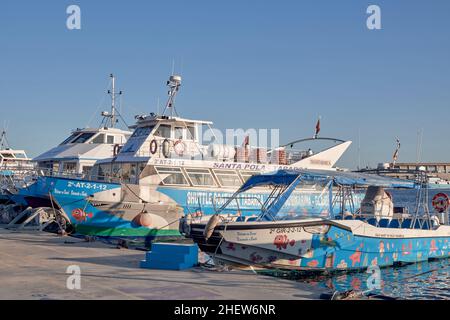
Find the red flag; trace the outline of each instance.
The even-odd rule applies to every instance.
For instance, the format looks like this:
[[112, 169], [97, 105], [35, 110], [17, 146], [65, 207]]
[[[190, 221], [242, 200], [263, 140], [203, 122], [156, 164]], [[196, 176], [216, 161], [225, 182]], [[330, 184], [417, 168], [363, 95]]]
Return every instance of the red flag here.
[[316, 139], [320, 131], [320, 118], [319, 118], [316, 124], [315, 130], [316, 129], [314, 138], [315, 137]]
[[244, 146], [244, 147], [249, 145], [249, 135], [247, 135], [244, 140], [242, 145]]

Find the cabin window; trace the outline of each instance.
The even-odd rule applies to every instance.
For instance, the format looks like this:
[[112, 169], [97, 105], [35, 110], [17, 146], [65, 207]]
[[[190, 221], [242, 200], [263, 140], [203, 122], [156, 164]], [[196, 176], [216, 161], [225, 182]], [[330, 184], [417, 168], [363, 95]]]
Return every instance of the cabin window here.
[[188, 131], [188, 134], [186, 138], [191, 140], [195, 140], [195, 127], [193, 126], [189, 126], [187, 127]]
[[62, 145], [70, 143], [73, 139], [79, 135], [79, 133], [75, 133], [77, 134], [73, 134], [70, 136], [65, 140], [61, 143]]
[[13, 154], [7, 153], [2, 153], [2, 156], [5, 158], [14, 158]]
[[169, 125], [161, 124], [156, 131], [155, 135], [160, 137], [167, 138], [171, 138], [171, 126]]
[[98, 168], [98, 180], [102, 181], [107, 180], [110, 178], [111, 174], [111, 165], [109, 164], [100, 164]]
[[66, 172], [75, 172], [76, 170], [76, 164], [77, 166], [76, 162], [64, 162], [63, 165], [63, 171]]
[[83, 166], [82, 168], [82, 172], [83, 176], [87, 176], [90, 172], [92, 168], [92, 166]]
[[207, 169], [186, 169], [186, 171], [191, 181], [194, 186], [216, 186], [216, 184], [209, 170]]
[[235, 170], [214, 170], [214, 172], [219, 181], [219, 183], [223, 186], [239, 186], [242, 184], [241, 180]]
[[120, 164], [116, 164], [120, 167], [119, 168], [115, 173], [116, 173], [116, 177], [120, 178], [123, 181], [127, 183], [135, 183], [137, 178], [137, 167], [136, 163], [122, 163]]
[[139, 137], [143, 137], [143, 136], [147, 137], [151, 132], [154, 128], [154, 126], [150, 126], [148, 127], [142, 127], [136, 128], [132, 135], [131, 134], [131, 138]]
[[25, 154], [21, 153], [16, 153], [15, 156], [16, 158], [21, 159], [26, 159], [27, 158]]
[[71, 142], [74, 143], [84, 143], [88, 140], [93, 137], [95, 133], [84, 133], [79, 136], [73, 141]]
[[240, 173], [245, 183], [251, 176], [259, 174], [259, 172], [249, 171], [241, 171]]
[[164, 185], [189, 185], [188, 182], [183, 174], [181, 170], [181, 168], [163, 167], [155, 167], [156, 170], [161, 180]]
[[114, 144], [114, 136], [108, 135], [107, 136], [107, 144]]
[[183, 139], [183, 134], [184, 128], [182, 127], [175, 127], [174, 134], [175, 132], [175, 137], [173, 138], [178, 139]]
[[93, 144], [102, 144], [104, 143], [105, 135], [103, 134], [99, 134], [90, 142]]

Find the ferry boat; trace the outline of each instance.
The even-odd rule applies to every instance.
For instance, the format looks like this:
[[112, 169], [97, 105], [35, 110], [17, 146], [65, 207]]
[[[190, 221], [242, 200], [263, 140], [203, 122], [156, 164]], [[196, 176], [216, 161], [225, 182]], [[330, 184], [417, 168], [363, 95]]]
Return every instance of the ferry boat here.
[[[427, 209], [427, 182], [421, 176], [418, 183], [357, 173], [347, 173], [306, 170], [282, 170], [275, 172], [252, 177], [207, 221], [183, 221], [182, 228], [188, 237], [192, 238], [202, 250], [210, 254], [216, 262], [229, 264], [248, 265], [264, 269], [269, 268], [296, 271], [307, 271], [328, 272], [364, 269], [371, 267], [383, 267], [416, 262], [439, 258], [446, 258], [450, 256], [450, 228], [448, 218], [448, 211], [441, 214], [431, 215]], [[321, 181], [325, 183], [331, 182], [334, 187], [350, 191], [359, 187], [368, 187], [360, 208], [354, 212], [321, 218], [305, 215], [300, 208], [293, 212], [286, 209], [286, 204], [295, 189], [305, 181]], [[230, 203], [254, 189], [268, 184], [279, 191], [277, 196], [264, 202], [257, 214], [253, 218], [240, 219], [235, 215], [230, 217], [225, 211]], [[413, 213], [395, 212], [391, 196], [385, 192], [383, 188], [401, 188], [414, 189], [419, 185], [416, 207]], [[346, 202], [345, 193], [335, 194], [339, 201], [329, 203], [340, 207]]]
[[[49, 177], [69, 177], [72, 179], [81, 179], [88, 176], [94, 164], [99, 160], [111, 157], [118, 154], [120, 150], [133, 132], [120, 129], [116, 127], [118, 120], [121, 116], [116, 107], [116, 96], [121, 94], [121, 91], [116, 93], [115, 84], [115, 77], [111, 73], [111, 90], [107, 91], [111, 98], [111, 112], [101, 112], [102, 120], [98, 128], [80, 128], [73, 131], [62, 143], [32, 159], [36, 164], [36, 171], [30, 180], [35, 180], [42, 176]], [[35, 208], [38, 207], [51, 207], [52, 204], [49, 198], [49, 194], [43, 194], [35, 189], [39, 185], [35, 183], [28, 183], [27, 186], [21, 189], [17, 193], [10, 195], [11, 200], [16, 203]]]
[[[46, 176], [41, 176], [32, 188], [34, 193], [48, 196], [54, 206], [60, 208], [79, 233], [97, 236], [152, 240], [159, 237], [179, 237], [178, 222], [185, 214], [192, 214], [198, 216], [211, 214], [252, 175], [282, 168], [310, 168], [335, 170], [334, 165], [352, 142], [338, 139], [317, 137], [295, 141], [281, 147], [273, 149], [251, 147], [247, 144], [240, 146], [216, 144], [203, 145], [200, 138], [203, 127], [211, 128], [212, 122], [179, 117], [175, 109], [174, 101], [181, 84], [181, 77], [174, 75], [167, 83], [169, 90], [169, 97], [162, 115], [153, 114], [137, 116], [137, 123], [133, 126], [134, 132], [125, 145], [115, 157], [97, 161], [91, 171], [88, 179], [75, 179]], [[323, 190], [311, 183], [308, 190], [296, 193], [295, 201], [306, 209], [313, 202], [327, 203], [327, 199], [323, 197]], [[237, 203], [240, 213], [245, 216], [252, 213], [261, 201], [271, 196], [271, 190], [266, 188]], [[315, 154], [310, 150], [298, 150], [294, 146], [303, 142], [329, 141], [336, 144]]]

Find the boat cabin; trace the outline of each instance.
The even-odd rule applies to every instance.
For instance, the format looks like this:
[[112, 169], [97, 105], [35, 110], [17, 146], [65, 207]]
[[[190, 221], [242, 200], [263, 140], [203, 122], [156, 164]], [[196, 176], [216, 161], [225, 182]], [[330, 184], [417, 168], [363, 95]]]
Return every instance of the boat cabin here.
[[0, 169], [7, 170], [5, 169], [14, 170], [29, 169], [33, 167], [32, 166], [31, 159], [27, 157], [27, 156], [24, 150], [15, 150], [8, 148], [0, 150]]
[[72, 132], [72, 134], [57, 146], [33, 159], [37, 163], [37, 167], [40, 172], [45, 175], [72, 176], [82, 176], [87, 175], [94, 164], [97, 160], [111, 157], [117, 154], [128, 138], [131, 134], [131, 132], [115, 128], [104, 127], [98, 129], [90, 128], [78, 129]]

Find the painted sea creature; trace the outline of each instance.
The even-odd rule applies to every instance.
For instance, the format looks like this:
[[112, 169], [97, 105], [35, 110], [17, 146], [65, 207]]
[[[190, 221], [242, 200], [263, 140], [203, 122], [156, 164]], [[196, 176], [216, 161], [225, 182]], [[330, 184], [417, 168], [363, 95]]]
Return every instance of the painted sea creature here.
[[79, 208], [75, 209], [74, 209], [71, 214], [76, 221], [81, 222], [87, 221], [87, 218], [92, 218], [93, 216], [93, 214], [91, 213], [86, 213], [83, 209]]
[[230, 242], [230, 244], [229, 242], [226, 248], [228, 250], [235, 251], [236, 249], [235, 244]]
[[274, 244], [279, 250], [286, 249], [287, 249], [288, 245], [293, 246], [295, 245], [295, 241], [294, 239], [290, 240], [288, 239], [287, 235], [279, 235], [275, 237], [273, 245]]
[[398, 253], [396, 252], [395, 251], [392, 255], [393, 261], [397, 261], [398, 259]]
[[357, 248], [356, 248], [355, 252], [349, 257], [352, 262], [352, 267], [355, 266], [356, 262], [360, 263], [361, 259], [361, 254], [362, 254], [359, 247]]
[[377, 266], [378, 264], [378, 258], [376, 257], [374, 258], [373, 259], [370, 263], [371, 266]]
[[250, 258], [253, 263], [257, 263], [261, 261], [262, 259], [263, 261], [263, 257], [258, 254], [256, 253], [258, 252], [252, 252], [254, 253], [250, 254]]
[[385, 250], [385, 246], [383, 241], [380, 241], [379, 245], [379, 249], [380, 257], [383, 257]]
[[436, 245], [436, 240], [432, 239], [434, 240], [431, 240], [430, 245], [430, 253], [435, 253], [438, 249]]
[[345, 261], [345, 260], [342, 259], [338, 265], [337, 264], [337, 268], [344, 269], [346, 269], [348, 265]]
[[378, 260], [376, 256], [371, 262], [372, 267], [373, 266], [377, 266], [378, 264]]
[[308, 266], [311, 267], [315, 267], [319, 264], [318, 260], [314, 259], [316, 260], [313, 260], [307, 263]]

